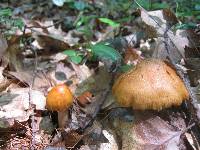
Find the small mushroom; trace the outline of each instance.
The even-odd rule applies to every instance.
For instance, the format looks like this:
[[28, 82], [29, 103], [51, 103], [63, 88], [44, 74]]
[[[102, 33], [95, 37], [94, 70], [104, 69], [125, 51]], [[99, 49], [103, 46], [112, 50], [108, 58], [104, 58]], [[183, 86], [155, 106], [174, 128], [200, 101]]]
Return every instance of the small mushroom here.
[[48, 110], [54, 111], [58, 111], [58, 123], [60, 128], [63, 128], [68, 119], [68, 108], [72, 105], [73, 101], [73, 96], [70, 90], [67, 85], [63, 84], [59, 84], [52, 88], [48, 93], [46, 101], [46, 106]]
[[147, 110], [145, 109], [154, 110], [161, 110], [164, 108], [168, 108], [172, 106], [178, 106], [185, 100], [189, 98], [189, 94], [183, 82], [177, 74], [175, 70], [166, 62], [162, 60], [158, 59], [145, 59], [139, 63], [132, 69], [126, 73], [122, 74], [116, 81], [112, 89], [113, 94], [116, 99], [118, 103], [125, 107], [131, 107], [137, 110]]

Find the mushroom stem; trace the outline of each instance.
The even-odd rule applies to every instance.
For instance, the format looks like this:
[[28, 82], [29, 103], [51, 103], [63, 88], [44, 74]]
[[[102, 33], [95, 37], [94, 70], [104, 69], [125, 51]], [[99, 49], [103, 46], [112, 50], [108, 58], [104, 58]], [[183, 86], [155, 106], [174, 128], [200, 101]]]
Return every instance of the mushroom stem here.
[[64, 128], [66, 124], [67, 123], [69, 118], [68, 119], [69, 114], [68, 110], [64, 110], [66, 111], [58, 111], [58, 124], [59, 128]]

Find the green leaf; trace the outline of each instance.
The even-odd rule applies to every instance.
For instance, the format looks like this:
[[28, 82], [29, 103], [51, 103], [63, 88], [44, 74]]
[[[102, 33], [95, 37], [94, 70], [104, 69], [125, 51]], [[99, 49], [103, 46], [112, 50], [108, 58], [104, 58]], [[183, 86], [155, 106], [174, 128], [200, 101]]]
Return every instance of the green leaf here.
[[122, 72], [124, 72], [122, 73], [129, 71], [132, 67], [133, 69], [133, 65], [123, 65], [118, 69]]
[[107, 45], [104, 44], [106, 43], [98, 43], [96, 44], [91, 46], [91, 51], [94, 57], [96, 57], [100, 59], [107, 59], [113, 61], [111, 62], [120, 61], [122, 58], [119, 52], [117, 51], [113, 48]]
[[196, 19], [200, 20], [200, 15], [199, 15], [195, 17], [197, 18]]
[[81, 62], [83, 58], [82, 59], [82, 54], [74, 50], [65, 50], [64, 52], [63, 50], [63, 54], [67, 55], [69, 57], [70, 61], [76, 64], [82, 63]]
[[22, 30], [23, 26], [24, 28], [24, 23], [22, 19], [20, 18], [16, 19], [14, 21], [14, 26]]
[[195, 29], [196, 28], [196, 24], [194, 23], [188, 23], [186, 24], [181, 24], [176, 26], [176, 29], [180, 29], [184, 30], [189, 29]]
[[77, 54], [75, 50], [67, 50], [63, 51], [63, 55], [64, 54], [68, 56], [76, 56]]
[[11, 9], [7, 8], [9, 9], [4, 9], [0, 10], [0, 16], [11, 16], [12, 14], [12, 13]]
[[158, 3], [152, 3], [151, 9], [155, 10], [156, 8], [157, 10], [160, 9], [169, 8], [169, 6], [166, 2], [160, 3], [156, 2]]
[[98, 18], [99, 20], [100, 21], [109, 25], [113, 27], [118, 27], [120, 24], [111, 20], [112, 19], [104, 18]]
[[136, 3], [137, 5], [137, 3], [145, 9], [150, 10], [151, 4], [152, 3], [146, 0], [138, 0], [134, 2]]
[[181, 17], [188, 17], [193, 16], [192, 11], [188, 12], [190, 11], [187, 12], [187, 11], [183, 12], [178, 12], [177, 11], [176, 16]]
[[88, 39], [92, 38], [93, 33], [91, 28], [89, 26], [85, 26], [82, 28], [78, 28], [77, 31], [82, 32], [87, 38]]
[[195, 6], [195, 10], [200, 11], [200, 4], [196, 4]]
[[80, 56], [71, 56], [70, 59], [73, 63], [77, 64], [81, 63], [81, 62], [83, 58]]
[[81, 15], [79, 20], [75, 23], [76, 27], [80, 27], [82, 25], [86, 24], [90, 25], [89, 22], [93, 19], [97, 18], [97, 16], [95, 15], [87, 16]]
[[76, 9], [80, 11], [85, 9], [86, 7], [86, 3], [85, 3], [82, 1], [75, 1], [74, 6]]

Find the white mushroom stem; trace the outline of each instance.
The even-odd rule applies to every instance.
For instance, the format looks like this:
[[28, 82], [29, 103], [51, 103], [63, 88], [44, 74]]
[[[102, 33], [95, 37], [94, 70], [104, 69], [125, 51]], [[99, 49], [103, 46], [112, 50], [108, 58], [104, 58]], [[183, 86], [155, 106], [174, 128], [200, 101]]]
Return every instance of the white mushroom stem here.
[[63, 111], [58, 111], [58, 124], [59, 128], [64, 128], [67, 122], [68, 122], [69, 116], [69, 111], [67, 110]]

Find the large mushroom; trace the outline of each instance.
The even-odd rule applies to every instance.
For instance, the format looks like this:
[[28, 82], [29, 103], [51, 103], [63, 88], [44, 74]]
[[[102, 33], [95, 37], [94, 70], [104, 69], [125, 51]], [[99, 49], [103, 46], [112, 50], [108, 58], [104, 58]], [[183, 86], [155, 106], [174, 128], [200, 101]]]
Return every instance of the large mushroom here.
[[113, 94], [116, 99], [118, 103], [125, 107], [131, 107], [137, 110], [147, 110], [145, 109], [154, 110], [162, 110], [163, 108], [167, 108], [173, 106], [178, 106], [185, 100], [189, 98], [189, 94], [183, 82], [177, 74], [175, 70], [166, 62], [162, 60], [158, 59], [145, 59], [139, 63], [132, 69], [126, 73], [122, 74], [115, 82], [112, 90]]

